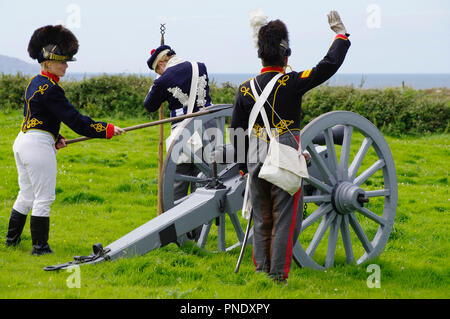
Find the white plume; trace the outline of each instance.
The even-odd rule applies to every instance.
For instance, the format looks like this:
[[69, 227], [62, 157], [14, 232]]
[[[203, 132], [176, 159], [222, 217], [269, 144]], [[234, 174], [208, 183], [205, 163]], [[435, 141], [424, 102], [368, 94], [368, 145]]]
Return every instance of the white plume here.
[[256, 10], [249, 12], [249, 20], [253, 33], [253, 37], [254, 43], [256, 48], [258, 48], [258, 35], [260, 28], [266, 24], [267, 24], [267, 20], [268, 18], [260, 8], [256, 9]]

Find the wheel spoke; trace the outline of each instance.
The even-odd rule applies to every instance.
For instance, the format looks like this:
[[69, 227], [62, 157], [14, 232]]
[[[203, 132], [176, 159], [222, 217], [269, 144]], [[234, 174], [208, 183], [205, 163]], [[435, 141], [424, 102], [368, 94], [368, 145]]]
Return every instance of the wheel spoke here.
[[337, 216], [332, 224], [331, 223], [330, 229], [328, 243], [327, 253], [325, 262], [325, 266], [326, 268], [331, 267], [334, 263], [334, 259], [337, 242], [340, 224], [341, 224], [342, 217], [341, 215], [337, 215]]
[[327, 202], [331, 202], [331, 195], [313, 195], [311, 196], [304, 196], [304, 203], [318, 203]]
[[364, 232], [355, 215], [353, 213], [349, 215], [348, 214], [350, 224], [353, 229], [358, 237], [367, 253], [370, 253], [373, 249], [373, 247], [371, 243]]
[[194, 176], [185, 175], [181, 174], [175, 174], [174, 177], [174, 181], [181, 181], [199, 183], [206, 183], [210, 180], [202, 178], [201, 178]]
[[328, 128], [324, 133], [325, 138], [327, 147], [328, 160], [329, 166], [331, 172], [336, 172], [338, 167], [337, 159], [334, 141], [332, 128]]
[[202, 172], [207, 176], [212, 177], [212, 169], [206, 164], [202, 162], [197, 162], [193, 164]]
[[364, 207], [358, 207], [357, 210], [360, 213], [370, 219], [376, 222], [382, 226], [385, 226], [386, 220], [383, 218], [377, 215], [368, 209]]
[[354, 256], [351, 239], [349, 228], [349, 223], [348, 216], [344, 214], [343, 219], [341, 225], [341, 231], [344, 247], [346, 254], [347, 263], [349, 263], [349, 264], [354, 262]]
[[209, 166], [209, 165], [202, 161], [202, 159], [200, 158], [193, 152], [189, 149], [185, 147], [183, 147], [183, 153], [190, 158], [191, 162], [192, 163], [202, 172], [207, 176], [210, 177], [212, 177], [212, 170]]
[[203, 129], [205, 130], [206, 139], [207, 137], [206, 143], [211, 145], [210, 149], [214, 149], [219, 145], [223, 145], [225, 139], [224, 132], [225, 118], [221, 117], [217, 118], [216, 117], [215, 123], [216, 127], [211, 127], [207, 122], [206, 124], [206, 128], [204, 125]]
[[317, 167], [321, 174], [323, 178], [324, 178], [329, 181], [329, 185], [333, 185], [337, 182], [335, 177], [330, 171], [324, 160], [322, 158], [317, 152], [315, 147], [312, 143], [307, 146], [307, 150], [311, 153], [312, 161], [317, 164]]
[[384, 189], [382, 190], [378, 190], [366, 191], [365, 194], [366, 197], [383, 197], [390, 196], [390, 190], [388, 189]]
[[350, 152], [351, 140], [353, 131], [353, 127], [349, 126], [345, 126], [344, 131], [344, 136], [342, 145], [341, 150], [339, 165], [338, 173], [338, 177], [340, 180], [347, 179], [348, 173], [349, 156]]
[[328, 204], [323, 204], [318, 207], [313, 213], [304, 220], [301, 227], [301, 231], [303, 231], [314, 223], [326, 214], [330, 212], [333, 208], [331, 204], [330, 203]]
[[309, 177], [304, 179], [306, 182], [318, 189], [329, 194], [331, 194], [332, 190], [332, 187], [324, 183], [318, 179], [310, 175], [309, 176]]
[[384, 160], [380, 159], [381, 160], [376, 161], [373, 165], [366, 170], [354, 180], [354, 184], [359, 186], [362, 184], [380, 169], [384, 167], [386, 165], [385, 164]]
[[336, 216], [337, 214], [334, 212], [324, 216], [315, 234], [314, 235], [312, 240], [306, 251], [310, 258], [312, 258], [315, 252], [327, 229]]
[[351, 164], [349, 168], [349, 178], [351, 181], [355, 178], [356, 174], [359, 169], [362, 162], [368, 150], [371, 146], [373, 142], [372, 138], [366, 137], [363, 142], [359, 150]]

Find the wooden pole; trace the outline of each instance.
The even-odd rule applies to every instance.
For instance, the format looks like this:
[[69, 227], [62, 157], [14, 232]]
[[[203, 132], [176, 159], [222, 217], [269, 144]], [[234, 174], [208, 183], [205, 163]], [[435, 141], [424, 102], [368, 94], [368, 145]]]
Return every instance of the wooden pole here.
[[[162, 123], [159, 127], [159, 143], [158, 166], [158, 192], [157, 207], [158, 215], [161, 215], [163, 212], [163, 205], [162, 201], [163, 197], [163, 186], [162, 182], [164, 157], [164, 127]], [[161, 24], [160, 28], [161, 36], [161, 45], [164, 45], [165, 24]], [[159, 119], [160, 121], [164, 119], [164, 103], [162, 103], [159, 110]]]
[[[222, 107], [203, 111], [184, 115], [176, 117], [169, 118], [155, 121], [136, 125], [131, 127], [123, 128], [126, 132], [145, 128], [164, 124], [176, 121], [181, 121], [185, 119], [196, 117], [216, 112], [232, 107], [231, 105]], [[88, 137], [81, 137], [65, 141], [67, 145], [93, 139], [94, 138]]]
[[[164, 152], [164, 125], [160, 123], [159, 128], [159, 143], [158, 166], [158, 196], [157, 203], [158, 215], [161, 215], [163, 212], [162, 194], [163, 190], [163, 180], [162, 178], [163, 174]], [[164, 113], [163, 104], [162, 104], [159, 111], [159, 119], [161, 122], [164, 118]]]

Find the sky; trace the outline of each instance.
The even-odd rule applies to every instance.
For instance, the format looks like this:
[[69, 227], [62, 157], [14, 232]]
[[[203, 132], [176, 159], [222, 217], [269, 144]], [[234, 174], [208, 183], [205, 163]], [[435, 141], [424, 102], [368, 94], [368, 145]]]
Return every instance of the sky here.
[[331, 10], [338, 10], [349, 34], [352, 44], [340, 73], [450, 73], [450, 0], [348, 0], [344, 1], [328, 0], [313, 1], [295, 0], [280, 1], [228, 0], [189, 0], [152, 1], [132, 0], [125, 1], [105, 0], [54, 0], [40, 1], [18, 0], [12, 1], [0, 0], [0, 54], [18, 58], [30, 63], [37, 63], [28, 57], [27, 48], [29, 40], [34, 30], [45, 25], [62, 23], [76, 35], [80, 44], [77, 61], [70, 64], [69, 72], [88, 72], [151, 73], [146, 64], [150, 51], [160, 44], [160, 23], [166, 23], [165, 43], [172, 47], [182, 59], [205, 62], [209, 73], [258, 73], [261, 67], [253, 41], [248, 16], [249, 12], [259, 8], [272, 20], [281, 19], [288, 27], [292, 54], [288, 64], [296, 71], [309, 69], [318, 63], [325, 55], [335, 35], [329, 28], [326, 14]]

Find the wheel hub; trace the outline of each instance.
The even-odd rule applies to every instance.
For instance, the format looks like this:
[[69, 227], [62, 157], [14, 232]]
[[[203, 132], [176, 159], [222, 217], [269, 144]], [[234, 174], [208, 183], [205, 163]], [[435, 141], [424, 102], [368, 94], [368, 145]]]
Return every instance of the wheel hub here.
[[332, 192], [331, 199], [332, 204], [336, 212], [340, 214], [349, 214], [353, 212], [358, 208], [363, 207], [365, 202], [366, 204], [369, 200], [365, 196], [365, 191], [352, 183], [346, 181], [342, 181], [337, 183], [334, 187]]

